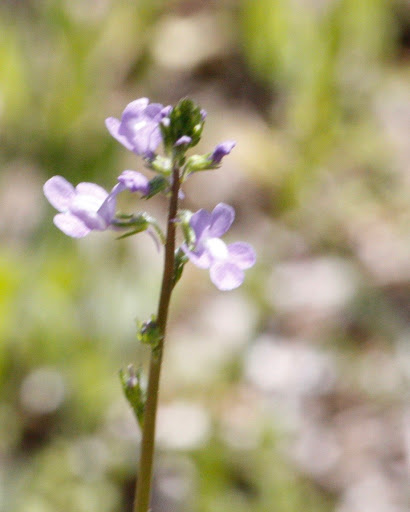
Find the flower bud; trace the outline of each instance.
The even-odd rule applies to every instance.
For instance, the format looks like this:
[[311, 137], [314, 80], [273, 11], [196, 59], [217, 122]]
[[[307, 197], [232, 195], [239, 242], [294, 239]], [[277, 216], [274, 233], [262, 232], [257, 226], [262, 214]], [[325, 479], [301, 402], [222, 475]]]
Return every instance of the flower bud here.
[[161, 130], [165, 147], [169, 150], [183, 143], [185, 149], [195, 146], [199, 142], [204, 122], [203, 111], [191, 100], [186, 98], [180, 101], [172, 110], [167, 118], [169, 121], [161, 123]]

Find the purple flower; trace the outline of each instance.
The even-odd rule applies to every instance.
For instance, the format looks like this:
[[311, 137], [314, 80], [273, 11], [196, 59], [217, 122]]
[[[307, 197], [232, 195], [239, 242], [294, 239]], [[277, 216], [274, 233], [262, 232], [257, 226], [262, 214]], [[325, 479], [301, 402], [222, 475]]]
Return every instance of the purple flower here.
[[150, 191], [149, 180], [142, 174], [136, 171], [130, 170], [124, 170], [118, 178], [119, 185], [121, 189], [120, 191], [127, 189], [133, 192], [141, 192], [142, 195], [147, 195]]
[[195, 234], [195, 247], [190, 251], [184, 243], [183, 249], [191, 261], [200, 268], [210, 269], [210, 279], [219, 290], [231, 290], [241, 285], [244, 279], [244, 270], [253, 266], [256, 258], [253, 248], [248, 243], [238, 242], [227, 245], [219, 238], [228, 231], [235, 217], [234, 209], [227, 204], [219, 203], [211, 213], [203, 209], [196, 212], [190, 219], [190, 225]]
[[124, 110], [121, 117], [121, 121], [116, 118], [112, 117], [107, 118], [105, 122], [110, 134], [128, 149], [139, 155], [148, 158], [152, 157], [155, 151], [162, 139], [159, 124], [170, 112], [170, 108], [157, 103], [149, 103], [148, 98], [140, 98], [128, 104]]
[[120, 190], [117, 184], [109, 195], [102, 187], [93, 183], [81, 182], [75, 188], [66, 180], [60, 176], [54, 176], [45, 183], [43, 188], [45, 196], [48, 200], [59, 212], [54, 218], [54, 224], [67, 235], [76, 238], [80, 238], [85, 236], [93, 230], [103, 231], [110, 227], [112, 221], [115, 215], [116, 203], [116, 196]]
[[222, 158], [230, 153], [233, 148], [236, 144], [236, 142], [232, 140], [229, 140], [217, 145], [214, 150], [212, 154], [210, 155], [210, 159], [214, 165], [217, 165], [221, 163]]

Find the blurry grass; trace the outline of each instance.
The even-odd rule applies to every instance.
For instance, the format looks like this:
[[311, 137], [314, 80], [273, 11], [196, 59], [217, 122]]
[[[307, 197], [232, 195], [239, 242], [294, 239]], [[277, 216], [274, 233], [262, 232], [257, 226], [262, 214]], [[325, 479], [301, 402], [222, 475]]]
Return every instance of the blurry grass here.
[[216, 439], [196, 456], [198, 469], [200, 475], [198, 492], [199, 504], [198, 512], [211, 512], [236, 511], [245, 512], [251, 510], [257, 512], [289, 512], [302, 509], [308, 511], [326, 512], [334, 509], [332, 500], [321, 493], [310, 484], [301, 478], [295, 478], [294, 472], [283, 460], [276, 448], [276, 443], [272, 433], [267, 433], [264, 440], [256, 449], [250, 452], [231, 449]]

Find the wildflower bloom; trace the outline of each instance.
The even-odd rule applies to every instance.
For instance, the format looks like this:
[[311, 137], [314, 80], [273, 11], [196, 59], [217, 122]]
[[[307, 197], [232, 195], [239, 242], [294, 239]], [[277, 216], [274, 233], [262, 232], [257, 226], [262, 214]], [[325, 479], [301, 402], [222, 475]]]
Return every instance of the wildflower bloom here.
[[94, 230], [103, 231], [110, 227], [115, 215], [116, 203], [116, 196], [119, 191], [118, 184], [109, 195], [102, 187], [92, 183], [84, 182], [80, 183], [75, 187], [61, 176], [54, 176], [45, 183], [43, 188], [45, 196], [48, 200], [59, 212], [54, 218], [54, 224], [67, 235], [76, 238], [80, 238], [86, 236], [89, 232]]
[[146, 158], [151, 158], [160, 143], [162, 139], [159, 124], [169, 113], [171, 109], [158, 103], [149, 103], [148, 98], [140, 98], [128, 104], [122, 113], [121, 120], [113, 117], [107, 118], [105, 122], [107, 128], [111, 135], [129, 150]]
[[218, 144], [215, 148], [213, 152], [210, 156], [210, 159], [214, 165], [219, 165], [221, 162], [222, 158], [230, 153], [233, 148], [236, 144], [236, 142], [232, 140], [229, 140], [222, 143]]
[[195, 235], [195, 243], [193, 249], [188, 248], [186, 244], [183, 245], [183, 250], [191, 261], [198, 267], [210, 270], [210, 279], [219, 290], [231, 290], [241, 285], [244, 279], [244, 270], [253, 266], [256, 258], [253, 248], [249, 244], [242, 242], [238, 242], [227, 245], [219, 238], [228, 231], [235, 217], [234, 209], [227, 204], [219, 203], [211, 213], [202, 208], [193, 214], [189, 223]]

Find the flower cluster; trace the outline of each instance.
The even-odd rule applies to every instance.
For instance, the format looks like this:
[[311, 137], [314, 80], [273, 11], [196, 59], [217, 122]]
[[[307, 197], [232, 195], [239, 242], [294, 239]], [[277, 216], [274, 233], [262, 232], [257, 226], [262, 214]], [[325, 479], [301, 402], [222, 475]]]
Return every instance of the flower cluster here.
[[[106, 126], [111, 135], [129, 150], [142, 157], [147, 167], [156, 174], [150, 179], [135, 170], [125, 170], [117, 177], [117, 182], [109, 192], [94, 183], [83, 182], [74, 187], [62, 176], [54, 176], [44, 184], [44, 194], [48, 200], [58, 211], [54, 218], [54, 224], [66, 235], [76, 238], [84, 237], [92, 231], [103, 231], [109, 229], [126, 231], [120, 238], [144, 231], [157, 234], [162, 243], [164, 237], [156, 221], [147, 214], [125, 215], [117, 212], [117, 195], [126, 190], [147, 199], [158, 193], [169, 194], [172, 184], [172, 173], [177, 167], [181, 185], [194, 173], [219, 168], [223, 158], [229, 154], [235, 145], [235, 141], [226, 141], [216, 146], [214, 150], [206, 154], [186, 156], [186, 152], [199, 142], [206, 116], [206, 112], [187, 99], [181, 101], [174, 107], [149, 102], [148, 98], [140, 98], [128, 104], [119, 119], [112, 117], [106, 118]], [[194, 213], [181, 213], [179, 219], [186, 238], [179, 251], [186, 256], [183, 265], [188, 260], [201, 268], [209, 269], [212, 282], [221, 290], [231, 290], [243, 283], [244, 271], [255, 263], [255, 253], [249, 244], [238, 242], [227, 245], [219, 238], [228, 231], [236, 214], [231, 206], [219, 203], [211, 213], [202, 209]], [[155, 153], [162, 142], [165, 155]], [[184, 198], [180, 191], [179, 199]]]

